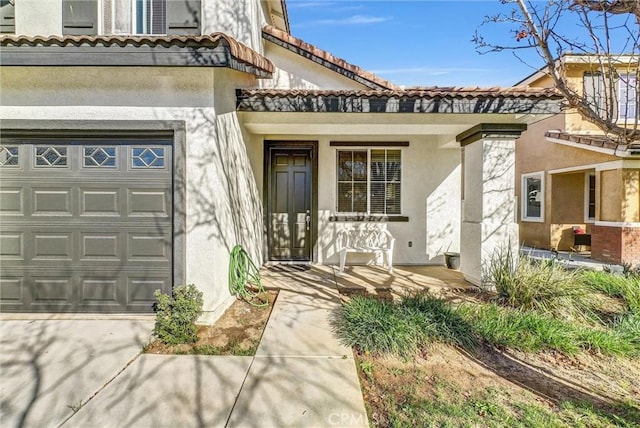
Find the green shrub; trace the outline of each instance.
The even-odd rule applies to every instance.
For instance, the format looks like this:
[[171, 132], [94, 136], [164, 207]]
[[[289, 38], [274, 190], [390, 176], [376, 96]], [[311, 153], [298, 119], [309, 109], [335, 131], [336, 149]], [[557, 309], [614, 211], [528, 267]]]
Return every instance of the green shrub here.
[[195, 322], [202, 313], [203, 299], [203, 293], [196, 288], [194, 284], [177, 286], [173, 290], [173, 295], [163, 294], [160, 290], [156, 290], [155, 295], [157, 301], [156, 306], [156, 315], [154, 333], [163, 343], [171, 345], [186, 343], [194, 343], [197, 339], [197, 334]]
[[588, 318], [592, 316], [593, 302], [589, 293], [575, 271], [569, 271], [555, 261], [536, 261], [522, 255], [518, 262], [510, 250], [496, 252], [485, 268], [483, 274], [485, 286], [494, 289], [497, 295], [496, 300], [502, 305], [525, 310], [533, 310], [565, 319]]
[[601, 271], [586, 271], [581, 273], [580, 278], [583, 283], [591, 290], [602, 293], [611, 297], [623, 299], [629, 310], [634, 313], [640, 313], [640, 277], [633, 275], [623, 276]]

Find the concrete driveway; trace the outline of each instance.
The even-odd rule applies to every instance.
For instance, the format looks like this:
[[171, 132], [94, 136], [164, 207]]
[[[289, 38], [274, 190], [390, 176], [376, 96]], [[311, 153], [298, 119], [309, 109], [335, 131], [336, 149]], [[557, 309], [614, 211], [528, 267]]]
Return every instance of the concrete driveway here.
[[0, 320], [0, 427], [41, 427], [58, 426], [65, 422], [80, 406], [88, 401], [138, 357], [144, 345], [149, 341], [154, 322], [151, 318], [139, 320], [84, 320], [74, 319]]

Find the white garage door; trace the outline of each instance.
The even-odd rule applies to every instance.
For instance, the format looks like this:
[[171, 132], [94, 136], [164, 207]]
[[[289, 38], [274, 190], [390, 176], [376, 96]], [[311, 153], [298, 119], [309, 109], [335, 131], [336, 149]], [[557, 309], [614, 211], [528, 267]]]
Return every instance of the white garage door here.
[[0, 311], [46, 312], [152, 312], [155, 289], [170, 291], [172, 282], [172, 141], [152, 140], [21, 140], [3, 140], [0, 149]]

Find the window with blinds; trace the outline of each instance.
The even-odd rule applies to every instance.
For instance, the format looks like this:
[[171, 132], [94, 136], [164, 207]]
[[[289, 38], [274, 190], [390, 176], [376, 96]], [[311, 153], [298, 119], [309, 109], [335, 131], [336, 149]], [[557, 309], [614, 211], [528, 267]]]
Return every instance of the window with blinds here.
[[392, 215], [401, 215], [401, 150], [395, 149], [359, 149], [357, 150], [337, 150], [337, 211], [343, 213], [358, 213]]
[[622, 120], [635, 119], [639, 118], [638, 105], [639, 103], [638, 98], [638, 76], [634, 73], [626, 73], [620, 75], [618, 92], [619, 96], [619, 106], [618, 111], [619, 115], [618, 119]]
[[[76, 35], [115, 34], [186, 35], [200, 35], [201, 9], [201, 0], [63, 0], [63, 34]], [[0, 11], [4, 16], [9, 13], [10, 9], [4, 6], [7, 0], [0, 0]], [[0, 31], [5, 31], [5, 27], [1, 27]]]
[[166, 0], [136, 0], [136, 33], [141, 34], [166, 34]]

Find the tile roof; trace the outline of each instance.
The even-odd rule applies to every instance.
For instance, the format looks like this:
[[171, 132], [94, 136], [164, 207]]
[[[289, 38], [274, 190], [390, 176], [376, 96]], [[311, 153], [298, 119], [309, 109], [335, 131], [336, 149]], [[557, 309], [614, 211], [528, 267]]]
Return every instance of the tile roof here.
[[237, 91], [237, 110], [261, 112], [268, 111], [305, 112], [375, 112], [398, 113], [470, 113], [555, 114], [561, 111], [561, 97], [554, 89], [521, 87], [506, 88], [492, 87], [494, 88], [428, 87], [391, 90], [326, 90], [246, 89]]
[[605, 135], [589, 134], [573, 134], [558, 130], [550, 130], [545, 133], [546, 138], [569, 142], [596, 148], [612, 150], [614, 155], [623, 152], [637, 152], [640, 148], [640, 144], [633, 143], [631, 144], [626, 144], [620, 143]]
[[300, 55], [328, 68], [352, 79], [372, 89], [400, 89], [395, 84], [379, 77], [374, 74], [333, 55], [326, 51], [295, 37], [288, 33], [272, 26], [263, 26], [262, 32], [265, 39], [282, 47]]
[[550, 88], [528, 87], [442, 87], [435, 86], [431, 87], [415, 87], [384, 90], [356, 90], [308, 89], [247, 89], [242, 92], [248, 95], [279, 96], [344, 96], [367, 97], [407, 97], [412, 98], [437, 97], [456, 98], [499, 97], [534, 98], [544, 98], [561, 99], [561, 95], [554, 89]]
[[106, 35], [90, 36], [83, 35], [79, 36], [36, 36], [6, 35], [0, 36], [0, 47], [20, 47], [27, 46], [31, 47], [52, 46], [66, 47], [70, 46], [79, 47], [110, 47], [114, 46], [125, 47], [140, 47], [144, 46], [155, 47], [209, 47], [214, 48], [222, 44], [228, 48], [231, 56], [236, 60], [270, 74], [274, 72], [274, 65], [265, 57], [242, 43], [223, 33], [213, 33], [209, 35], [196, 36], [192, 35], [174, 36], [152, 36], [148, 35], [138, 36], [129, 35], [123, 36]]

